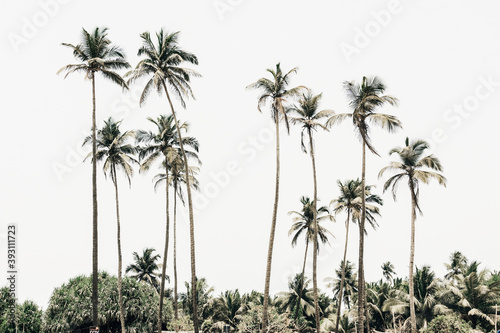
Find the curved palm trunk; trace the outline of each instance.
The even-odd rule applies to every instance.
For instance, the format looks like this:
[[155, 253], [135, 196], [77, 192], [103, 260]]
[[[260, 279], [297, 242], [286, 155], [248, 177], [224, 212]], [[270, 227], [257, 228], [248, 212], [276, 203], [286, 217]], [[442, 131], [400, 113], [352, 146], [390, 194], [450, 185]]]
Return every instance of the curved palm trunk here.
[[174, 256], [173, 260], [174, 272], [174, 318], [176, 323], [175, 328], [175, 332], [179, 332], [179, 328], [177, 324], [178, 316], [178, 309], [177, 282], [177, 274], [176, 255], [177, 251], [176, 250], [176, 218], [177, 196], [177, 182], [175, 178], [174, 180], [174, 200], [173, 233], [174, 241], [173, 250]]
[[320, 322], [320, 314], [318, 294], [317, 281], [317, 267], [318, 245], [318, 234], [317, 211], [317, 182], [314, 149], [311, 130], [310, 127], [308, 130], [310, 146], [310, 151], [312, 163], [313, 173], [314, 192], [313, 211], [313, 225], [314, 229], [313, 250], [313, 291], [314, 295], [315, 315], [316, 329], [317, 333], [321, 333]]
[[301, 274], [302, 279], [301, 283], [298, 297], [296, 306], [295, 315], [295, 320], [298, 321], [300, 304], [301, 299], [304, 286], [305, 276], [305, 269], [307, 257], [309, 242], [307, 238], [306, 239], [306, 245], [304, 258], [302, 272], [302, 276]]
[[118, 258], [118, 285], [119, 307], [120, 312], [121, 332], [126, 333], [125, 324], [124, 311], [122, 291], [122, 261], [121, 238], [121, 230], [119, 210], [119, 203], [118, 188], [116, 174], [116, 169], [113, 164], [112, 171], [112, 176], [115, 188], [116, 207], [117, 227], [117, 236]]
[[411, 219], [411, 247], [410, 251], [409, 272], [409, 283], [410, 305], [410, 313], [411, 329], [411, 333], [417, 333], [416, 318], [414, 300], [414, 287], [413, 268], [414, 264], [415, 242], [415, 231], [416, 211], [417, 201], [413, 185], [410, 177], [411, 202], [412, 206]]
[[262, 328], [261, 333], [267, 333], [268, 317], [268, 311], [269, 295], [270, 283], [271, 267], [273, 250], [274, 240], [276, 225], [278, 204], [279, 194], [279, 185], [280, 163], [280, 155], [279, 132], [279, 118], [275, 119], [276, 127], [276, 175], [275, 196], [272, 219], [271, 231], [270, 234], [268, 252], [266, 271], [265, 283], [264, 300], [262, 318]]
[[338, 333], [339, 325], [341, 314], [341, 309], [343, 293], [343, 290], [345, 282], [345, 276], [346, 256], [348, 244], [349, 227], [350, 213], [350, 209], [348, 209], [348, 213], [346, 223], [346, 236], [344, 252], [343, 258], [342, 271], [340, 288], [339, 292], [338, 307], [338, 313], [336, 321], [336, 325], [335, 332]]
[[366, 213], [365, 198], [366, 197], [365, 190], [365, 181], [366, 159], [366, 145], [363, 139], [362, 154], [362, 191], [361, 195], [362, 197], [362, 210], [361, 219], [359, 222], [359, 245], [358, 278], [358, 318], [357, 333], [364, 333], [365, 315], [365, 296], [364, 273], [364, 234]]
[[98, 218], [97, 195], [97, 160], [96, 155], [97, 151], [96, 136], [96, 114], [95, 91], [95, 77], [94, 72], [91, 73], [92, 91], [92, 102], [93, 106], [92, 119], [92, 192], [93, 214], [93, 240], [92, 263], [92, 318], [93, 326], [99, 326], [98, 317]]
[[191, 268], [192, 282], [193, 304], [193, 324], [195, 333], [199, 333], [199, 325], [198, 318], [197, 301], [196, 278], [195, 251], [194, 223], [191, 189], [189, 174], [189, 167], [186, 154], [183, 146], [183, 142], [181, 133], [174, 108], [166, 86], [164, 81], [162, 81], [163, 86], [173, 115], [176, 126], [177, 131], [179, 138], [179, 142], [184, 163], [186, 178], [186, 185], [187, 189], [188, 201], [190, 224], [190, 240]]
[[168, 166], [168, 161], [166, 156], [165, 156], [166, 186], [166, 226], [165, 243], [163, 259], [161, 278], [160, 285], [160, 295], [158, 317], [158, 325], [157, 323], [158, 332], [161, 332], [162, 320], [162, 315], [165, 285], [166, 271], [168, 253], [169, 237], [169, 201]]

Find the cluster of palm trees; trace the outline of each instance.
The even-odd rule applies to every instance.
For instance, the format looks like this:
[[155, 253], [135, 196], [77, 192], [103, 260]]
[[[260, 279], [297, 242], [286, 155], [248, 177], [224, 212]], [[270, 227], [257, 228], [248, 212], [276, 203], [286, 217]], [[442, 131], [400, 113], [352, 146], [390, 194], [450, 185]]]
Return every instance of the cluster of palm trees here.
[[[167, 33], [162, 30], [156, 34], [156, 45], [149, 32], [141, 34], [142, 45], [137, 54], [143, 58], [134, 69], [128, 72], [123, 77], [114, 71], [130, 67], [121, 48], [112, 44], [107, 35], [107, 29], [97, 28], [90, 33], [83, 28], [80, 44], [75, 45], [63, 43], [64, 46], [70, 47], [79, 63], [64, 66], [59, 72], [65, 72], [66, 76], [75, 72], [82, 72], [92, 83], [92, 134], [84, 142], [93, 144], [90, 156], [92, 160], [93, 242], [93, 287], [92, 300], [93, 306], [92, 321], [94, 326], [98, 326], [98, 240], [97, 172], [97, 162], [104, 159], [104, 172], [110, 175], [115, 187], [116, 199], [118, 259], [118, 288], [122, 327], [122, 333], [125, 333], [123, 314], [123, 302], [121, 294], [121, 278], [122, 264], [118, 191], [116, 168], [123, 170], [129, 181], [133, 171], [132, 165], [140, 162], [131, 155], [137, 153], [141, 163], [141, 170], [148, 170], [150, 166], [161, 154], [164, 158], [165, 174], [157, 175], [157, 182], [166, 181], [166, 232], [162, 271], [157, 329], [161, 332], [161, 318], [163, 299], [166, 262], [169, 238], [169, 213], [168, 202], [169, 185], [174, 184], [178, 191], [181, 177], [186, 186], [190, 225], [192, 285], [196, 284], [194, 224], [191, 191], [191, 187], [196, 185], [192, 178], [193, 170], [188, 163], [188, 157], [197, 158], [196, 152], [187, 150], [185, 146], [198, 150], [198, 144], [195, 138], [183, 138], [182, 130], [187, 130], [187, 124], [179, 122], [172, 102], [171, 93], [177, 97], [182, 107], [186, 106], [185, 99], [194, 97], [190, 85], [191, 78], [200, 76], [196, 71], [182, 66], [186, 63], [198, 64], [197, 56], [183, 50], [178, 45], [178, 33]], [[135, 133], [138, 141], [146, 146], [134, 147], [127, 140], [134, 132], [120, 132], [118, 123], [109, 118], [102, 130], [97, 130], [96, 125], [95, 80], [98, 73], [125, 89], [132, 83], [144, 77], [149, 78], [140, 97], [140, 105], [144, 103], [152, 89], [165, 94], [171, 111], [171, 116], [161, 116], [156, 120], [148, 119], [158, 127], [158, 133], [139, 131]], [[196, 313], [196, 290], [193, 288], [193, 302], [194, 312], [193, 319], [195, 331], [199, 331]]]
[[[195, 333], [200, 329], [197, 292], [193, 208], [191, 191], [199, 186], [195, 177], [201, 162], [198, 157], [199, 144], [196, 138], [187, 136], [188, 124], [179, 121], [171, 96], [175, 96], [182, 107], [186, 108], [186, 99], [194, 97], [190, 86], [192, 78], [201, 76], [184, 64], [198, 65], [198, 58], [178, 45], [178, 32], [168, 33], [161, 29], [153, 38], [148, 31], [140, 35], [142, 44], [137, 53], [141, 58], [136, 67], [121, 76], [115, 70], [131, 68], [123, 51], [107, 38], [107, 29], [98, 28], [90, 32], [83, 29], [80, 43], [76, 45], [63, 43], [72, 50], [79, 63], [64, 66], [59, 72], [69, 74], [81, 71], [92, 83], [92, 134], [84, 140], [86, 144], [91, 144], [92, 175], [93, 231], [92, 320], [94, 326], [98, 326], [98, 238], [97, 163], [102, 160], [104, 173], [111, 178], [115, 191], [117, 226], [118, 268], [118, 289], [122, 333], [126, 331], [123, 315], [121, 233], [117, 171], [122, 171], [130, 184], [134, 164], [138, 166], [141, 173], [147, 171], [156, 163], [161, 161], [162, 172], [155, 176], [155, 189], [164, 183], [166, 197], [165, 208], [166, 214], [165, 241], [161, 277], [156, 287], [160, 294], [157, 328], [161, 332], [167, 261], [170, 236], [170, 187], [174, 189], [173, 226], [174, 278], [174, 303], [175, 319], [178, 320], [177, 301], [176, 229], [177, 197], [184, 203], [183, 187], [186, 191], [190, 225], [191, 284], [192, 318]], [[267, 69], [272, 78], [261, 78], [246, 88], [259, 90], [258, 111], [268, 104], [276, 129], [276, 182], [262, 306], [261, 332], [268, 332], [271, 271], [279, 198], [280, 172], [280, 123], [284, 124], [288, 133], [291, 124], [301, 126], [301, 149], [311, 157], [313, 198], [301, 198], [302, 212], [292, 212], [296, 217], [290, 233], [295, 233], [292, 245], [296, 245], [298, 237], [304, 231], [306, 235], [306, 246], [303, 269], [296, 282], [301, 289], [299, 295], [305, 294], [306, 282], [304, 271], [310, 241], [313, 246], [313, 271], [312, 275], [315, 330], [320, 333], [322, 313], [317, 277], [319, 242], [327, 242], [329, 232], [318, 225], [320, 221], [333, 218], [333, 214], [346, 213], [346, 240], [336, 307], [339, 312], [334, 326], [337, 333], [342, 319], [340, 312], [346, 291], [347, 249], [350, 221], [359, 225], [359, 245], [357, 279], [357, 311], [356, 328], [359, 333], [365, 332], [369, 312], [367, 288], [364, 277], [364, 250], [365, 223], [376, 225], [375, 216], [380, 214], [377, 205], [382, 205], [382, 199], [371, 192], [371, 186], [366, 184], [366, 150], [379, 155], [370, 137], [372, 124], [393, 133], [403, 126], [395, 116], [378, 112], [386, 104], [397, 106], [397, 98], [385, 94], [386, 87], [379, 77], [363, 77], [361, 83], [345, 81], [344, 86], [352, 112], [337, 114], [331, 109], [319, 110], [322, 94], [314, 94], [305, 86], [290, 87], [291, 76], [297, 73], [297, 67], [285, 73], [278, 63], [275, 69]], [[341, 196], [332, 201], [332, 214], [327, 207], [318, 207], [318, 188], [314, 139], [313, 134], [319, 130], [327, 130], [349, 118], [361, 141], [362, 155], [361, 178], [356, 180], [338, 181]], [[408, 287], [411, 333], [417, 332], [416, 303], [414, 284], [414, 258], [415, 222], [418, 212], [422, 213], [419, 202], [419, 184], [427, 184], [433, 179], [446, 186], [446, 178], [441, 174], [442, 166], [435, 156], [425, 154], [429, 144], [421, 140], [410, 141], [407, 137], [404, 146], [392, 149], [390, 155], [395, 154], [400, 158], [379, 171], [379, 178], [390, 172], [394, 173], [385, 182], [384, 191], [391, 189], [395, 200], [397, 185], [402, 181], [407, 182], [411, 195], [411, 236]], [[140, 106], [144, 104], [152, 90], [165, 95], [171, 114], [148, 119], [156, 128], [156, 132], [139, 130], [121, 132], [120, 122], [109, 118], [101, 129], [97, 129], [95, 80], [98, 73], [125, 89], [138, 80], [147, 78], [140, 99]], [[300, 304], [296, 301], [295, 318], [299, 318]]]
[[[280, 173], [280, 123], [284, 123], [289, 132], [290, 123], [302, 126], [301, 147], [305, 153], [309, 152], [312, 164], [313, 197], [310, 209], [310, 218], [313, 247], [313, 288], [316, 329], [318, 333], [321, 331], [317, 280], [318, 226], [317, 194], [318, 190], [313, 133], [319, 129], [327, 130], [346, 119], [351, 119], [362, 144], [362, 158], [361, 179], [344, 184], [338, 182], [343, 195], [352, 190], [352, 199], [343, 198], [339, 199], [336, 211], [346, 209], [349, 221], [353, 212], [352, 208], [357, 207], [357, 214], [352, 216], [353, 221], [358, 222], [359, 229], [358, 291], [359, 295], [357, 324], [358, 332], [364, 332], [366, 310], [365, 308], [366, 298], [363, 268], [365, 221], [374, 222], [372, 214], [378, 214], [378, 208], [367, 205], [367, 201], [382, 201], [369, 194], [370, 186], [366, 186], [366, 149], [379, 156], [370, 137], [370, 125], [377, 125], [392, 133], [403, 126], [396, 116], [375, 112], [385, 104], [397, 105], [398, 100], [390, 95], [384, 95], [386, 87], [379, 77], [363, 78], [361, 83], [345, 82], [344, 86], [352, 113], [337, 114], [331, 110], [318, 110], [322, 94], [314, 95], [306, 86], [289, 87], [291, 75], [297, 73], [297, 67], [284, 73], [278, 63], [275, 69], [267, 69], [272, 78], [261, 78], [246, 88], [257, 89], [261, 92], [258, 101], [258, 110], [262, 112], [261, 108], [269, 102], [271, 115], [276, 127], [276, 177], [275, 196], [268, 250], [262, 325], [262, 332], [267, 332], [267, 312], [272, 261], [279, 195]], [[412, 204], [410, 267], [410, 291], [411, 333], [416, 332], [416, 323], [414, 311], [413, 268], [416, 211], [421, 212], [418, 200], [420, 183], [428, 184], [431, 179], [436, 179], [442, 185], [446, 185], [446, 178], [439, 173], [443, 168], [435, 156], [429, 155], [423, 156], [428, 144], [421, 140], [411, 141], [407, 138], [404, 147], [391, 149], [390, 154], [398, 154], [400, 162], [393, 162], [379, 173], [380, 178], [388, 171], [397, 172], [384, 184], [384, 191], [392, 187], [394, 198], [397, 185], [402, 179], [406, 179], [410, 188]], [[342, 287], [339, 297], [339, 309], [341, 304]], [[298, 99], [298, 104], [292, 103]]]

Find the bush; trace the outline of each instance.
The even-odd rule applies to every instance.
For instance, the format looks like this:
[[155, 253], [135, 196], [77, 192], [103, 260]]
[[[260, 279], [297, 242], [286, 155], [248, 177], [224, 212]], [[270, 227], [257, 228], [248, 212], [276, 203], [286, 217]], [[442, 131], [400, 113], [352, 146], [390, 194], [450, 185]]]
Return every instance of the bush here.
[[466, 322], [461, 319], [456, 315], [442, 315], [438, 316], [431, 321], [426, 329], [421, 332], [423, 333], [468, 333], [472, 332], [472, 328]]

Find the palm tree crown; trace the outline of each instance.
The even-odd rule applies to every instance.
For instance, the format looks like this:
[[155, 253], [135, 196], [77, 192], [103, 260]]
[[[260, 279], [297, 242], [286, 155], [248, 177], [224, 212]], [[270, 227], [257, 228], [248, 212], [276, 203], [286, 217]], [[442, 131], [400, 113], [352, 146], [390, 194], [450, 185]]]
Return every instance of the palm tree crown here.
[[137, 252], [133, 252], [134, 263], [129, 265], [126, 269], [126, 273], [133, 272], [131, 273], [135, 273], [130, 275], [138, 281], [142, 281], [149, 284], [159, 291], [158, 273], [159, 267], [157, 262], [160, 258], [160, 254], [152, 254], [155, 250], [152, 248], [148, 248], [143, 251], [142, 257]]
[[61, 44], [72, 49], [74, 57], [83, 63], [79, 64], [73, 64], [67, 65], [61, 68], [57, 73], [66, 72], [65, 78], [70, 74], [76, 72], [84, 72], [89, 79], [97, 72], [100, 72], [104, 77], [125, 88], [128, 88], [126, 83], [120, 75], [113, 71], [118, 69], [129, 68], [130, 64], [125, 60], [125, 56], [121, 48], [112, 45], [107, 36], [108, 28], [96, 28], [91, 34], [82, 28], [81, 43], [76, 46], [68, 43]]

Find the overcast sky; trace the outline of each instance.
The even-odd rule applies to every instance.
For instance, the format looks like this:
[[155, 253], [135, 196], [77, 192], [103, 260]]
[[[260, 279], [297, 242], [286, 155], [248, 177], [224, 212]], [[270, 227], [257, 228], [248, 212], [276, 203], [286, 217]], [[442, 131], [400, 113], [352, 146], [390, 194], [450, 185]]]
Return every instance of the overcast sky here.
[[[274, 137], [268, 109], [261, 115], [257, 110], [258, 92], [244, 89], [280, 62], [284, 71], [299, 66], [299, 72], [292, 77], [291, 85], [305, 85], [324, 96], [320, 107], [342, 112], [350, 112], [341, 82], [361, 79], [365, 75], [379, 75], [387, 85], [387, 93], [400, 99], [399, 107], [385, 107], [379, 111], [398, 116], [405, 128], [394, 135], [374, 128], [371, 137], [381, 156], [367, 155], [367, 184], [377, 185], [373, 192], [381, 194], [383, 181], [377, 178], [379, 170], [391, 160], [387, 153], [392, 147], [404, 145], [405, 136], [429, 140], [432, 151], [441, 161], [449, 184], [446, 189], [434, 183], [421, 188], [421, 207], [425, 215], [417, 219], [415, 265], [429, 265], [442, 278], [450, 253], [457, 250], [491, 269], [498, 270], [498, 217], [493, 214], [499, 185], [498, 132], [500, 93], [500, 36], [499, 5], [497, 1], [394, 1], [374, 1], [152, 0], [147, 2], [54, 0], [24, 1], [4, 0], [0, 5], [2, 60], [0, 64], [3, 118], [0, 124], [0, 139], [2, 143], [0, 222], [2, 270], [7, 272], [6, 243], [7, 223], [18, 224], [19, 300], [31, 299], [46, 309], [52, 290], [79, 274], [91, 274], [91, 165], [82, 161], [89, 149], [80, 147], [91, 126], [91, 84], [80, 75], [58, 76], [56, 70], [75, 61], [70, 50], [61, 46], [62, 42], [78, 44], [82, 28], [108, 27], [110, 41], [122, 47], [133, 67], [138, 61], [139, 34], [145, 31], [181, 31], [180, 45], [198, 56], [200, 64], [196, 68], [204, 77], [192, 81], [196, 100], [188, 102], [186, 111], [176, 103], [179, 118], [192, 124], [189, 134], [198, 138], [203, 165], [199, 176], [202, 191], [194, 197], [197, 273], [219, 292], [230, 289], [263, 291], [274, 192], [275, 164]], [[294, 127], [288, 137], [282, 130], [282, 167], [280, 197], [270, 292], [286, 291], [288, 278], [300, 271], [305, 245], [302, 241], [292, 249], [288, 232], [292, 222], [289, 211], [301, 209], [300, 196], [313, 194], [310, 157], [300, 151], [300, 128]], [[132, 262], [132, 252], [151, 247], [163, 253], [164, 231], [164, 191], [154, 192], [152, 178], [157, 172], [154, 167], [148, 174], [134, 174], [131, 189], [121, 177], [120, 186], [124, 267]], [[408, 275], [410, 216], [410, 195], [402, 183], [396, 204], [386, 192], [377, 231], [370, 230], [366, 242], [365, 272], [368, 282], [380, 279], [382, 262], [392, 261], [400, 278]], [[326, 132], [315, 133], [319, 195], [322, 205], [339, 196], [336, 181], [361, 177], [361, 145], [348, 121]], [[98, 127], [110, 116], [122, 121], [122, 130], [154, 129], [145, 118], [170, 113], [164, 97], [153, 94], [141, 109], [136, 98], [142, 87], [140, 81], [127, 93], [98, 76], [96, 86]], [[113, 186], [99, 168], [99, 269], [117, 274], [116, 228]], [[321, 248], [318, 277], [322, 291], [327, 291], [325, 278], [333, 276], [342, 256], [345, 215], [338, 215], [337, 222], [324, 224], [336, 237], [329, 246]], [[180, 208], [178, 226], [178, 270], [181, 283], [190, 279], [188, 223], [187, 214]], [[357, 263], [357, 229], [351, 228], [348, 259]], [[170, 257], [167, 274], [173, 274]]]

